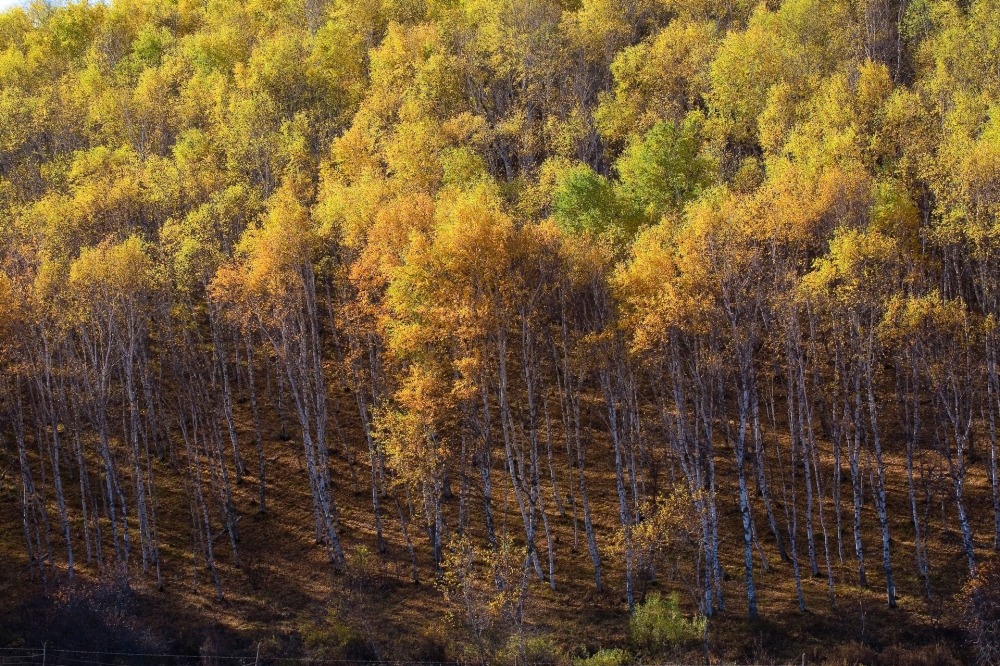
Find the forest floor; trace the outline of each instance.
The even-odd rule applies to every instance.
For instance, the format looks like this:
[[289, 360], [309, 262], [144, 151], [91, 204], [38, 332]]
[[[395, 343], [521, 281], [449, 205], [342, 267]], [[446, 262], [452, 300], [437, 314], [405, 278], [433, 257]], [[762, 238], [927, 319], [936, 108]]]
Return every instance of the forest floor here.
[[[262, 655], [322, 659], [448, 660], [465, 658], [459, 628], [447, 620], [445, 599], [436, 583], [428, 538], [416, 520], [408, 525], [417, 553], [421, 583], [412, 583], [409, 556], [394, 506], [383, 506], [383, 527], [388, 549], [384, 557], [377, 556], [365, 444], [345, 400], [336, 410], [354, 459], [355, 482], [336, 431], [330, 440], [342, 544], [356, 563], [365, 553], [375, 589], [362, 595], [348, 594], [343, 574], [336, 574], [314, 537], [311, 500], [293, 420], [288, 422], [289, 441], [279, 439], [276, 418], [265, 423], [265, 450], [268, 461], [267, 514], [257, 513], [255, 476], [235, 488], [241, 537], [239, 569], [224, 535], [213, 541], [225, 599], [219, 599], [207, 568], [192, 568], [192, 526], [182, 476], [168, 459], [157, 463], [158, 525], [164, 589], [158, 592], [154, 575], [137, 569], [130, 574], [132, 597], [118, 608], [107, 645], [122, 645], [124, 631], [136, 632], [135, 646], [178, 654], [253, 654], [260, 642]], [[807, 611], [798, 610], [791, 564], [781, 561], [759, 502], [755, 524], [771, 570], [763, 572], [758, 552], [754, 559], [760, 619], [747, 621], [741, 524], [735, 484], [732, 450], [717, 447], [720, 523], [726, 609], [709, 622], [709, 651], [715, 662], [937, 664], [965, 662], [957, 596], [968, 576], [953, 504], [932, 496], [928, 547], [932, 596], [929, 601], [916, 565], [904, 459], [896, 442], [887, 458], [894, 572], [899, 594], [898, 609], [887, 609], [877, 516], [870, 500], [864, 508], [863, 523], [869, 589], [859, 588], [851, 532], [850, 475], [844, 462], [842, 564], [838, 552], [834, 516], [829, 507], [825, 516], [836, 585], [836, 608], [831, 608], [818, 515], [814, 516], [821, 577], [811, 578], [805, 546], [804, 499], [799, 492], [799, 553]], [[628, 643], [623, 566], [608, 552], [619, 524], [611, 445], [598, 436], [588, 452], [589, 497], [604, 568], [605, 591], [597, 593], [580, 517], [577, 549], [571, 513], [551, 519], [556, 553], [556, 590], [535, 579], [526, 613], [526, 635], [550, 641], [561, 661]], [[78, 609], [96, 607], [98, 568], [86, 562], [81, 525], [76, 524], [77, 583], [32, 580], [23, 542], [16, 452], [6, 436], [0, 454], [0, 600], [0, 647], [45, 640], [69, 648], [83, 644], [81, 633], [90, 630]], [[991, 557], [993, 519], [984, 459], [970, 465], [967, 491], [979, 558]], [[517, 503], [501, 489], [495, 490], [498, 529], [523, 534]], [[656, 584], [640, 584], [639, 593], [677, 590], [689, 612], [695, 608], [684, 585], [664, 571]], [[250, 420], [241, 423], [243, 454], [250, 472], [255, 466]], [[705, 663], [701, 646], [672, 656], [679, 661]], [[57, 569], [65, 573], [65, 556], [59, 536], [52, 530]], [[561, 493], [570, 479], [564, 451], [557, 466]], [[457, 479], [447, 510], [453, 526], [459, 504]], [[825, 488], [829, 485], [832, 457], [824, 450]], [[779, 521], [784, 521], [780, 497], [773, 497]], [[544, 561], [546, 540], [541, 532], [537, 543]]]

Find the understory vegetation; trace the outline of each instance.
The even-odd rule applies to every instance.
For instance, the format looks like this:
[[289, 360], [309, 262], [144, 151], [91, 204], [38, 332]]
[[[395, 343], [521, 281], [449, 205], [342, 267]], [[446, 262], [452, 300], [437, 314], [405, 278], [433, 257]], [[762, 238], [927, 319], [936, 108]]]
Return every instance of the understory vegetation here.
[[1000, 650], [1000, 462], [1000, 4], [995, 0], [144, 0], [34, 2], [0, 13], [0, 588], [0, 647], [50, 642], [50, 664], [79, 653], [168, 654], [331, 660], [621, 665], [670, 661], [907, 664], [996, 663]]

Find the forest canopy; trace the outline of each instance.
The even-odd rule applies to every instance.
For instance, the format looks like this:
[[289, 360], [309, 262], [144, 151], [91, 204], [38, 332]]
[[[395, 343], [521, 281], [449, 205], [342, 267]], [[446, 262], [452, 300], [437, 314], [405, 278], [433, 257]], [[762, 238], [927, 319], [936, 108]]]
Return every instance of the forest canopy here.
[[[55, 4], [38, 0], [0, 13], [0, 454], [13, 471], [2, 554], [24, 588], [114, 571], [162, 589], [184, 584], [220, 600], [241, 586], [243, 518], [290, 505], [279, 481], [294, 478], [303, 529], [328, 570], [351, 577], [361, 553], [400, 559], [413, 581], [433, 580], [468, 653], [488, 662], [503, 648], [502, 627], [522, 627], [527, 600], [572, 581], [621, 593], [606, 604], [635, 615], [633, 656], [660, 640], [656, 623], [683, 613], [696, 646], [722, 614], [757, 619], [771, 589], [787, 589], [789, 609], [836, 608], [841, 596], [874, 589], [886, 608], [971, 597], [970, 636], [990, 633], [980, 603], [1000, 541], [997, 441], [1000, 389], [1000, 2], [985, 0], [122, 0]], [[646, 595], [659, 576], [682, 598]], [[277, 534], [293, 534], [293, 518], [278, 514]]]

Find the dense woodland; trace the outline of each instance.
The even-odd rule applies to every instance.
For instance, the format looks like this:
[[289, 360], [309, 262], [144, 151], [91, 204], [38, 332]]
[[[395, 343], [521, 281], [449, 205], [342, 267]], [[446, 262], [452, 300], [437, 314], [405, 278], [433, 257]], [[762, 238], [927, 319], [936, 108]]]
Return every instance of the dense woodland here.
[[[837, 615], [864, 589], [887, 618], [941, 598], [968, 600], [963, 635], [987, 663], [997, 646], [994, 553], [1000, 546], [1000, 4], [994, 0], [150, 0], [51, 4], [40, 1], [0, 14], [0, 431], [4, 466], [3, 565], [21, 598], [115, 575], [152, 590], [182, 587], [214, 604], [243, 593], [244, 527], [268, 515], [273, 543], [299, 538], [312, 543], [314, 573], [357, 582], [358, 561], [396, 559], [399, 580], [422, 588], [461, 638], [453, 653], [488, 663], [514, 634], [523, 658], [530, 600], [570, 584], [600, 595], [592, 603], [647, 618], [651, 599], [695, 633], [694, 654], [714, 658], [714, 627], [767, 621], [764, 606]], [[290, 486], [301, 514], [286, 514]], [[651, 585], [680, 593], [657, 598]]]

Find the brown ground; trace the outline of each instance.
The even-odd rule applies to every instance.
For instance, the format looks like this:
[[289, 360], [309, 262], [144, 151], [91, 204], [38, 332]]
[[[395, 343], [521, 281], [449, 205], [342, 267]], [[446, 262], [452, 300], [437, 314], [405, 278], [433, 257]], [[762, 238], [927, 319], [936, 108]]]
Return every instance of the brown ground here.
[[[264, 656], [342, 658], [371, 657], [365, 630], [376, 637], [383, 659], [461, 659], [460, 632], [445, 620], [443, 594], [435, 587], [428, 538], [416, 522], [409, 525], [420, 560], [421, 585], [410, 583], [408, 554], [392, 507], [385, 507], [384, 528], [390, 552], [376, 567], [385, 589], [344, 613], [344, 577], [334, 573], [321, 546], [314, 545], [309, 492], [292, 421], [288, 422], [293, 441], [279, 441], [274, 424], [267, 428], [266, 451], [269, 460], [268, 515], [256, 514], [256, 479], [250, 478], [235, 491], [241, 519], [243, 570], [234, 567], [226, 538], [214, 542], [226, 599], [218, 600], [207, 570], [199, 570], [197, 590], [192, 577], [190, 515], [178, 474], [168, 462], [158, 464], [159, 525], [165, 589], [158, 593], [153, 575], [132, 574], [139, 604], [133, 609], [159, 648], [174, 653], [252, 654], [260, 641]], [[736, 494], [719, 492], [723, 565], [732, 578], [725, 586], [727, 610], [710, 622], [712, 659], [743, 662], [806, 661], [810, 663], [872, 663], [878, 652], [882, 663], [945, 663], [965, 657], [955, 598], [967, 575], [952, 504], [944, 506], [949, 530], [943, 530], [940, 502], [931, 514], [930, 552], [934, 595], [928, 603], [916, 570], [906, 488], [905, 462], [901, 455], [888, 455], [894, 562], [900, 608], [886, 610], [877, 517], [870, 500], [864, 514], [869, 590], [857, 588], [850, 528], [850, 482], [845, 460], [843, 566], [838, 559], [831, 510], [827, 514], [837, 586], [837, 609], [830, 609], [826, 578], [808, 578], [803, 514], [800, 510], [800, 555], [807, 612], [798, 612], [791, 565], [780, 561], [762, 513], [757, 514], [757, 528], [772, 570], [764, 574], [755, 558], [761, 621], [748, 623], [742, 573], [742, 538]], [[612, 461], [607, 444], [598, 438], [588, 456], [589, 491], [599, 544], [603, 548], [606, 590], [597, 594], [580, 520], [580, 549], [574, 554], [572, 518], [555, 517], [557, 590], [535, 581], [527, 618], [529, 635], [549, 638], [565, 653], [578, 656], [628, 641], [622, 570], [607, 553], [618, 520]], [[57, 610], [72, 594], [63, 586], [29, 580], [21, 523], [17, 459], [7, 436], [0, 458], [0, 599], [0, 645], [23, 645], [47, 638], [54, 646], [71, 644], [74, 638], [59, 630]], [[376, 552], [366, 468], [357, 465], [360, 488], [355, 492], [340, 444], [334, 441], [331, 448], [345, 550], [364, 545]], [[981, 558], [992, 554], [992, 518], [984, 459], [970, 465], [967, 494]], [[719, 447], [720, 488], [735, 488], [730, 451]], [[94, 580], [97, 568], [86, 564], [82, 541], [76, 545], [79, 579]], [[368, 459], [359, 432], [346, 429], [350, 445], [360, 463]], [[250, 422], [242, 423], [243, 446], [248, 468], [254, 464]], [[522, 530], [513, 496], [508, 519], [512, 535]], [[690, 607], [681, 584], [666, 577], [657, 584], [660, 589], [678, 589]], [[504, 491], [497, 473], [497, 521], [502, 521]], [[352, 401], [340, 404], [340, 421], [350, 422]], [[703, 653], [695, 649], [675, 658], [704, 661]], [[458, 509], [458, 481], [449, 508], [453, 521]], [[561, 490], [567, 488], [568, 470], [559, 467]], [[61, 542], [54, 533], [53, 546], [58, 555]], [[817, 547], [823, 548], [816, 515]], [[544, 556], [544, 533], [538, 543]]]

